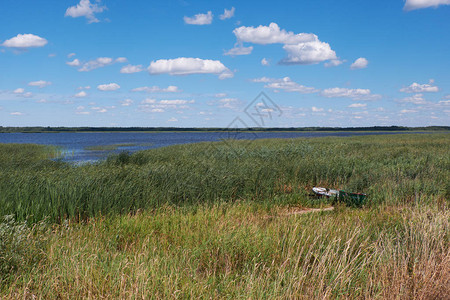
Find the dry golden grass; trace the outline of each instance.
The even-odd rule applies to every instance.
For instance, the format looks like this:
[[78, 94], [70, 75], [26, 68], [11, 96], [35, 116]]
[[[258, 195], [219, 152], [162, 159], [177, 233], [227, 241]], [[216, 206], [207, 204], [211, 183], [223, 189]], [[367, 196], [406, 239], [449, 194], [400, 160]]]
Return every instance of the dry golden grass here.
[[17, 277], [1, 292], [5, 299], [29, 298], [56, 299], [112, 299], [153, 298], [157, 299], [202, 298], [236, 298], [257, 299], [302, 298], [307, 299], [326, 298], [435, 299], [448, 299], [450, 291], [449, 211], [430, 207], [399, 208], [389, 207], [366, 210], [353, 210], [338, 208], [334, 211], [310, 214], [285, 216], [285, 208], [266, 209], [252, 204], [242, 203], [233, 205], [227, 204], [183, 210], [170, 206], [151, 213], [145, 212], [137, 215], [95, 219], [86, 224], [69, 224], [55, 226], [51, 232], [39, 233], [34, 238], [46, 239], [45, 256], [37, 266]]

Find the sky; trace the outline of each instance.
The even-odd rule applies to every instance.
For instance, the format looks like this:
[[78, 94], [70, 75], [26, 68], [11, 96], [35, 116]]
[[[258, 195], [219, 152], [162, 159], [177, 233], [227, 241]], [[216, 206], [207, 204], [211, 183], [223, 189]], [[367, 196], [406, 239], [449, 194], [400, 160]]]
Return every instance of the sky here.
[[88, 0], [1, 0], [0, 5], [0, 126], [90, 126], [199, 127], [298, 127], [321, 126], [343, 127], [366, 126], [413, 126], [450, 125], [450, 0], [409, 0], [349, 1], [322, 0], [310, 1], [207, 1], [171, 0], [162, 1]]

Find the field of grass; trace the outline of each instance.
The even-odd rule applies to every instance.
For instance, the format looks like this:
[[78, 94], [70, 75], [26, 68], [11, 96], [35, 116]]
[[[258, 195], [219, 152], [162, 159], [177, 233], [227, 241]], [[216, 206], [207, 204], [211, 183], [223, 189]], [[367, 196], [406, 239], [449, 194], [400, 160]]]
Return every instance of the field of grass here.
[[[55, 150], [32, 145], [0, 145], [0, 215], [8, 215], [0, 225], [0, 298], [132, 298], [362, 298], [443, 299], [450, 296], [449, 202], [450, 198], [450, 136], [446, 134], [427, 134], [282, 140], [234, 141], [175, 146], [140, 152], [132, 155], [120, 154], [93, 165], [72, 166], [63, 162], [44, 159]], [[339, 203], [334, 211], [296, 215], [287, 212], [304, 207], [330, 206], [329, 201], [308, 197], [310, 188], [315, 185], [368, 193], [369, 198], [363, 208], [351, 208]]]

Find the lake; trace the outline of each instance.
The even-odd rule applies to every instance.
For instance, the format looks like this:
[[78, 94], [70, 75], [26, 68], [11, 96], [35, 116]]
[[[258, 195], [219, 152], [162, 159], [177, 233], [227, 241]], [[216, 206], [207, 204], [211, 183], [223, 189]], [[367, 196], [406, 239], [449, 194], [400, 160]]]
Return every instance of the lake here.
[[[122, 151], [134, 152], [148, 149], [180, 144], [218, 141], [229, 138], [254, 140], [255, 139], [278, 138], [287, 138], [339, 136], [341, 137], [352, 136], [409, 133], [413, 132], [104, 132], [82, 133], [70, 133], [64, 132], [62, 133], [0, 133], [0, 143], [28, 143], [59, 146], [63, 151], [65, 160], [73, 162], [92, 162], [104, 159], [109, 155], [113, 153], [118, 153]], [[120, 145], [108, 150], [93, 150], [89, 147], [107, 146], [109, 145]]]

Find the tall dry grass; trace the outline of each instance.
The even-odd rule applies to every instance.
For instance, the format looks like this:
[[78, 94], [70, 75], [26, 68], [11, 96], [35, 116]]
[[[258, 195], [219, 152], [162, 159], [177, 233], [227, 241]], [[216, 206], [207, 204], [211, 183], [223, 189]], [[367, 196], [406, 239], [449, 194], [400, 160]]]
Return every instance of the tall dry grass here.
[[247, 203], [235, 204], [223, 204], [184, 210], [173, 207], [166, 207], [152, 213], [146, 212], [137, 215], [99, 218], [85, 224], [59, 224], [40, 238], [46, 240], [45, 258], [30, 271], [21, 273], [0, 292], [6, 298], [37, 297], [47, 299], [65, 298], [76, 299], [153, 298], [157, 299], [212, 298], [278, 299], [282, 298], [327, 299], [345, 298], [414, 299], [446, 299], [450, 294], [449, 210], [427, 207], [404, 207], [357, 210], [340, 208], [333, 212], [315, 214], [286, 216], [279, 207], [270, 210]]

